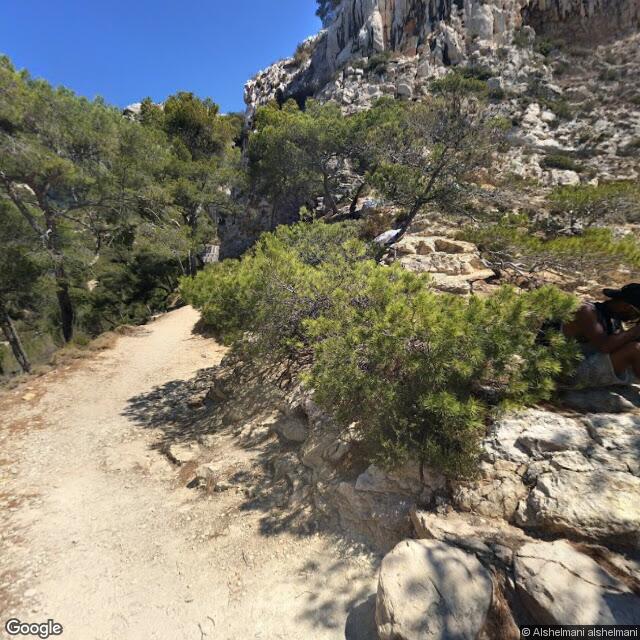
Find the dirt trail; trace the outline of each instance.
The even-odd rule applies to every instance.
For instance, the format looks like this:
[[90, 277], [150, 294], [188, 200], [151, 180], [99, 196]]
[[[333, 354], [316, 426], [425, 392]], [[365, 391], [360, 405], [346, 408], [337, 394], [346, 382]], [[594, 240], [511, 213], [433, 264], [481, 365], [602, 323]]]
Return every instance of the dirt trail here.
[[9, 638], [3, 626], [10, 617], [36, 623], [52, 618], [64, 626], [63, 640], [244, 640], [370, 638], [376, 559], [331, 533], [307, 533], [304, 528], [292, 527], [262, 492], [264, 461], [274, 443], [269, 437], [247, 442], [237, 437], [242, 425], [210, 433], [208, 443], [218, 459], [233, 470], [234, 488], [223, 493], [207, 493], [186, 487], [183, 473], [162, 452], [174, 442], [189, 443], [189, 415], [196, 423], [198, 409], [188, 405], [198, 381], [225, 353], [216, 342], [191, 333], [198, 313], [187, 307], [166, 315], [133, 335], [120, 337], [116, 346], [70, 368], [54, 371], [0, 397], [0, 638]]

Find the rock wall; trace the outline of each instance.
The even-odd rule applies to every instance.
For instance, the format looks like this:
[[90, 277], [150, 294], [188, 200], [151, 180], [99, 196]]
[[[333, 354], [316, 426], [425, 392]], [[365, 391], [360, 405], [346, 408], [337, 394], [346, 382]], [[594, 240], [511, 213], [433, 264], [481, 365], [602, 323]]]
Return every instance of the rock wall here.
[[278, 63], [261, 72], [246, 85], [245, 98], [251, 115], [255, 107], [273, 99], [295, 98], [301, 101], [320, 92], [332, 79], [337, 71], [356, 61], [387, 51], [416, 60], [415, 65], [423, 75], [437, 75], [435, 69], [429, 74], [429, 67], [443, 67], [458, 64], [512, 43], [514, 34], [525, 26], [540, 32], [568, 32], [573, 36], [582, 33], [592, 42], [594, 35], [623, 30], [636, 30], [640, 22], [640, 0], [342, 0], [325, 29], [306, 43], [312, 54], [301, 62], [291, 58]]
[[[302, 106], [307, 98], [337, 102], [346, 114], [366, 109], [382, 96], [405, 100], [421, 100], [429, 95], [432, 81], [455, 67], [464, 67], [486, 81], [492, 111], [513, 127], [508, 131], [509, 150], [500, 156], [494, 175], [510, 179], [514, 176], [547, 187], [606, 180], [634, 180], [640, 175], [640, 156], [637, 151], [640, 138], [640, 0], [343, 0], [320, 33], [304, 42], [297, 55], [273, 65], [245, 84], [248, 129], [256, 109], [267, 102], [294, 99]], [[295, 219], [301, 202], [293, 202], [260, 216], [248, 205], [246, 217], [264, 222], [252, 236], [234, 230], [233, 239], [224, 231], [223, 254], [234, 255], [254, 241], [258, 232]], [[546, 159], [557, 154], [576, 160], [560, 166]], [[549, 48], [549, 39], [561, 44]]]

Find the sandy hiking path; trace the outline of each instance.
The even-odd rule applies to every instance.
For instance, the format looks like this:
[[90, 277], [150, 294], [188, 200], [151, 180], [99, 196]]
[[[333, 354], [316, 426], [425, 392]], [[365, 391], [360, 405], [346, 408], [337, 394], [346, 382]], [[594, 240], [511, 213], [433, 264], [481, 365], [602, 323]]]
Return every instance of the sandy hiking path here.
[[10, 617], [33, 623], [52, 619], [63, 625], [62, 640], [247, 640], [373, 639], [372, 609], [377, 559], [331, 532], [292, 525], [269, 487], [265, 464], [277, 444], [272, 437], [241, 438], [242, 424], [212, 431], [207, 436], [207, 454], [229, 470], [230, 488], [222, 493], [187, 487], [189, 465], [178, 467], [167, 454], [172, 446], [191, 447], [199, 411], [192, 398], [206, 387], [206, 370], [217, 365], [225, 352], [217, 343], [192, 332], [199, 314], [186, 306], [120, 339], [114, 348], [32, 380], [0, 396], [0, 638], [10, 638], [3, 626]]

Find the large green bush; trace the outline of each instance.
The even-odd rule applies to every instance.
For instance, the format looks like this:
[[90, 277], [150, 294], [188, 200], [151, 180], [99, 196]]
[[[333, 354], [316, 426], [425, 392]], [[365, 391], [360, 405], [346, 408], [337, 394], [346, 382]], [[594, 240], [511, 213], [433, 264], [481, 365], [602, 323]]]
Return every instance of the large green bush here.
[[310, 363], [304, 374], [318, 401], [344, 428], [355, 423], [368, 447], [371, 458], [389, 466], [411, 458], [432, 464], [454, 475], [472, 473], [487, 416], [497, 406], [534, 403], [552, 396], [556, 378], [571, 365], [575, 349], [559, 334], [548, 335], [543, 345], [536, 337], [546, 319], [566, 318], [576, 305], [573, 297], [549, 287], [524, 294], [507, 286], [488, 298], [465, 298], [433, 291], [426, 276], [407, 272], [396, 266], [384, 267], [369, 258], [367, 245], [355, 239], [355, 227], [305, 222], [264, 236], [252, 253], [239, 261], [217, 264], [182, 285], [186, 299], [202, 310], [204, 319], [229, 338], [237, 338], [242, 331], [249, 331], [261, 354], [274, 358]]

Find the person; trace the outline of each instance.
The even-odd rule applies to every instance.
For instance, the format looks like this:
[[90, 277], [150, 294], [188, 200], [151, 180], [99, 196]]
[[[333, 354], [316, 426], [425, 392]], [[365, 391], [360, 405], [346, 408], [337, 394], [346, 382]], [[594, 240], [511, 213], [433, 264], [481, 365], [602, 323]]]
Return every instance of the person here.
[[[628, 385], [640, 383], [640, 283], [631, 283], [619, 289], [606, 289], [602, 292], [607, 297], [606, 301], [585, 303], [578, 310], [573, 320], [563, 324], [562, 329], [565, 336], [576, 339], [583, 354], [583, 359], [568, 382], [570, 386], [581, 388], [603, 387], [617, 385]], [[624, 323], [633, 323], [627, 329]]]

